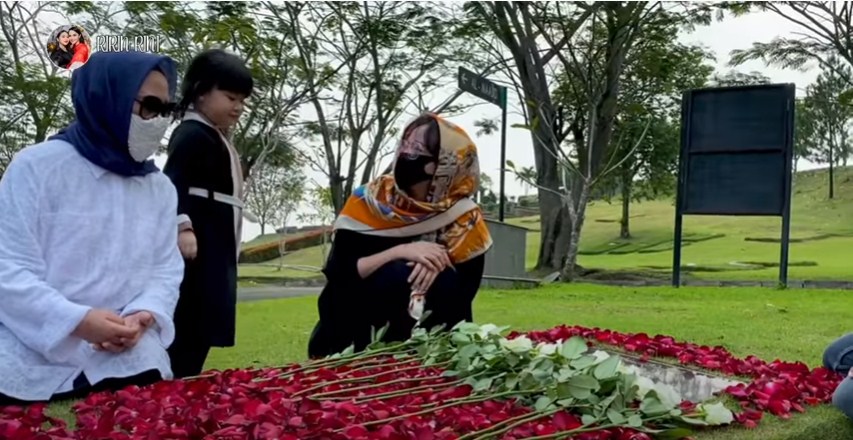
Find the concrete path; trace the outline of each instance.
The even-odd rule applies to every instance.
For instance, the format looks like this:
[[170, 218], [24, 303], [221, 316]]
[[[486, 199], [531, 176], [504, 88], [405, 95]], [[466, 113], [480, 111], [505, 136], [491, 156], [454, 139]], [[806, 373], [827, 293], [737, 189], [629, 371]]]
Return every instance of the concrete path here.
[[295, 287], [273, 286], [259, 286], [255, 287], [238, 287], [238, 301], [253, 301], [271, 299], [288, 298], [319, 295], [322, 289], [321, 287]]

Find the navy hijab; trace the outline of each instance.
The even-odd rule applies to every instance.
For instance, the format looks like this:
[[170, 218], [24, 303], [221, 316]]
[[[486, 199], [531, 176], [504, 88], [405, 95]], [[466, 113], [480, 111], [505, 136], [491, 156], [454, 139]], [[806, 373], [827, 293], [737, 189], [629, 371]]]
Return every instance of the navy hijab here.
[[96, 52], [90, 57], [86, 64], [73, 72], [71, 91], [76, 120], [52, 138], [66, 141], [73, 145], [80, 154], [93, 163], [109, 171], [124, 176], [141, 176], [158, 171], [154, 161], [136, 162], [131, 156], [128, 149], [128, 135], [132, 110], [139, 90], [147, 76], [154, 70], [162, 72], [168, 80], [170, 98], [174, 97], [177, 80], [176, 63], [169, 57], [140, 52]]

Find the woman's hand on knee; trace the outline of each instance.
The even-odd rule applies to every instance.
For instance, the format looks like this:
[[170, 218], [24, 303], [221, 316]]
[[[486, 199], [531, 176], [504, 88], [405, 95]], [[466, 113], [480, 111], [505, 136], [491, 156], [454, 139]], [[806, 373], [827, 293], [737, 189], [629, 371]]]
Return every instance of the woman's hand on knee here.
[[425, 242], [414, 242], [400, 246], [399, 253], [400, 258], [410, 262], [419, 264], [435, 272], [439, 273], [448, 267], [452, 265], [447, 251], [445, 247], [435, 243]]

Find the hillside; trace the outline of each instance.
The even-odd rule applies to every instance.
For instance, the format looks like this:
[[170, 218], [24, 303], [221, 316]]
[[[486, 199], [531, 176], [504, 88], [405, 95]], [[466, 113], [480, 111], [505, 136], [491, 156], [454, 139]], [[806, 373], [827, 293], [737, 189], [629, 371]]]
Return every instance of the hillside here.
[[[802, 172], [795, 175], [789, 277], [793, 280], [853, 280], [853, 264], [849, 257], [853, 250], [853, 168], [836, 170], [835, 199], [828, 200], [827, 172], [823, 170]], [[739, 280], [776, 280], [778, 271], [781, 218], [705, 217], [685, 217], [682, 259], [686, 277]], [[632, 275], [667, 277], [672, 263], [672, 247], [674, 208], [672, 199], [631, 204], [631, 239], [623, 240], [619, 238], [620, 203], [595, 202], [590, 205], [582, 237], [579, 263], [585, 267], [621, 272], [620, 276]], [[535, 265], [539, 242], [538, 217], [511, 219], [510, 222], [530, 229], [527, 246], [527, 263], [531, 269]], [[285, 258], [285, 264], [321, 266], [322, 256], [319, 247], [297, 251]], [[282, 276], [282, 272], [267, 266], [243, 266], [241, 276]], [[287, 276], [317, 276], [316, 272], [285, 271]]]

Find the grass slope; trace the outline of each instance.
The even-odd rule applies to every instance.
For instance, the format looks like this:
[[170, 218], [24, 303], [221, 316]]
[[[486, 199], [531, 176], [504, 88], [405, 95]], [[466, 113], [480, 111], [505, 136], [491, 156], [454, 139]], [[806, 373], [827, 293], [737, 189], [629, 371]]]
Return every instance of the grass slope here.
[[[837, 171], [835, 199], [827, 198], [827, 173], [822, 170], [799, 173], [795, 178], [792, 214], [789, 278], [793, 280], [851, 280], [853, 276], [847, 257], [853, 243], [853, 169], [848, 168]], [[772, 281], [777, 279], [780, 244], [781, 218], [763, 217], [727, 217], [687, 216], [684, 221], [684, 245], [682, 253], [682, 264], [688, 276], [704, 279], [761, 280]], [[619, 239], [620, 203], [595, 202], [590, 205], [581, 238], [579, 263], [585, 267], [668, 276], [672, 263], [674, 203], [669, 200], [637, 203], [631, 205], [631, 239]], [[535, 266], [540, 237], [536, 230], [528, 233], [527, 262], [529, 268]], [[538, 230], [538, 218], [512, 219], [518, 225]]]
[[[624, 288], [576, 284], [556, 286], [528, 291], [483, 291], [475, 301], [475, 317], [480, 323], [492, 322], [523, 330], [548, 328], [562, 323], [607, 328], [625, 332], [645, 332], [652, 335], [659, 333], [706, 345], [724, 345], [740, 358], [753, 354], [765, 359], [801, 360], [813, 367], [819, 366], [822, 351], [832, 340], [848, 331], [848, 312], [853, 306], [853, 296], [847, 292], [823, 290], [788, 290], [729, 288]], [[307, 341], [316, 318], [316, 297], [290, 299], [239, 304], [237, 344], [235, 348], [213, 350], [207, 368], [224, 369], [251, 366], [281, 365], [305, 359]], [[853, 438], [853, 427], [840, 413], [829, 407], [817, 407], [787, 422], [768, 415], [756, 431], [738, 429], [707, 432], [697, 436], [697, 440], [791, 440], [812, 439], [837, 440]]]

